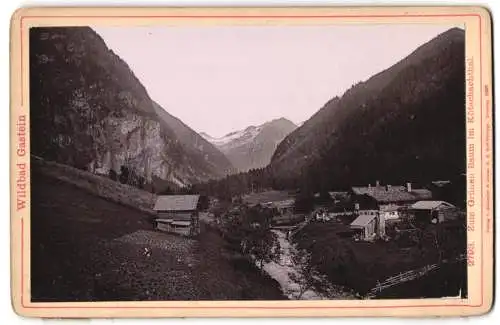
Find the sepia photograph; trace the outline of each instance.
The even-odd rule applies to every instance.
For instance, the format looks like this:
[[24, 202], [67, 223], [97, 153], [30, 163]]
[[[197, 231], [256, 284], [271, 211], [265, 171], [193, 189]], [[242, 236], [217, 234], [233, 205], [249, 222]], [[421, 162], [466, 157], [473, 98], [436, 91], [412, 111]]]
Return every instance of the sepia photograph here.
[[30, 29], [30, 82], [32, 178], [32, 301], [154, 300], [423, 298], [467, 295], [465, 204], [465, 37], [463, 28], [451, 26], [392, 25], [276, 27], [51, 27]]
[[23, 94], [29, 114], [15, 116], [16, 155], [28, 159], [15, 165], [16, 211], [28, 210], [30, 223], [20, 224], [27, 240], [21, 250], [28, 250], [21, 288], [30, 288], [26, 304], [105, 302], [349, 301], [353, 302], [416, 301], [447, 299], [471, 304], [471, 271], [483, 287], [482, 264], [484, 244], [471, 235], [491, 226], [484, 213], [483, 174], [471, 172], [482, 164], [482, 147], [470, 145], [489, 136], [468, 126], [482, 121], [474, 112], [482, 84], [476, 77], [481, 65], [467, 47], [468, 24], [451, 20], [344, 23], [334, 22], [285, 24], [261, 23], [161, 23], [113, 24], [96, 19], [84, 24], [43, 24], [24, 27], [26, 88]]

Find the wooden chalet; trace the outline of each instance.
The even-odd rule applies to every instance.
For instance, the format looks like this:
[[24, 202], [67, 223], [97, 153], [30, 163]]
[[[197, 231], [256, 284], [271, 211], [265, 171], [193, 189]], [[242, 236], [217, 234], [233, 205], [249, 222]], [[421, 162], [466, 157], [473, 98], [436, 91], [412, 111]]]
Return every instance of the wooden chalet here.
[[458, 209], [453, 205], [447, 202], [443, 201], [418, 201], [409, 207], [407, 211], [416, 221], [435, 224], [444, 222], [448, 220], [452, 220], [457, 218], [458, 213]]
[[167, 232], [177, 233], [184, 236], [194, 236], [200, 233], [199, 222], [199, 213], [198, 209], [199, 195], [165, 195], [161, 196], [158, 196], [154, 208], [158, 215], [158, 217], [155, 221], [156, 229]]

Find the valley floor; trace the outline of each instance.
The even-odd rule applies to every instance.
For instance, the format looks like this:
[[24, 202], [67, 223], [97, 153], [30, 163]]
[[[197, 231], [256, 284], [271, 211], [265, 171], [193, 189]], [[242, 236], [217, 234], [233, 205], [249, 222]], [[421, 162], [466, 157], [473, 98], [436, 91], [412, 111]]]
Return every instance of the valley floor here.
[[60, 180], [38, 173], [35, 169], [32, 173], [31, 258], [31, 289], [32, 301], [117, 301], [158, 300], [191, 300], [286, 299], [282, 294], [277, 282], [261, 272], [245, 259], [239, 258], [225, 248], [225, 242], [217, 233], [208, 228], [195, 240], [154, 231], [148, 215], [140, 211], [101, 198]]
[[[355, 242], [339, 235], [346, 226], [341, 223], [310, 223], [289, 241], [281, 230], [273, 230], [280, 242], [281, 260], [265, 263], [263, 272], [247, 258], [230, 248], [220, 232], [209, 225], [213, 220], [203, 220], [201, 234], [195, 239], [154, 231], [150, 213], [133, 207], [133, 200], [127, 204], [119, 204], [120, 200], [105, 199], [92, 187], [82, 187], [80, 178], [71, 179], [61, 176], [62, 171], [48, 173], [47, 166], [40, 168], [36, 166], [32, 169], [31, 260], [31, 295], [34, 302], [63, 301], [227, 300], [333, 299], [360, 299], [353, 291], [363, 295], [390, 276], [434, 263], [437, 257], [433, 247], [400, 247], [396, 242], [382, 243]], [[377, 298], [408, 298], [453, 296], [466, 293], [466, 270], [461, 263], [450, 263], [420, 279], [383, 291]], [[294, 265], [292, 258], [299, 248], [312, 254], [312, 262], [318, 273], [314, 275], [313, 285], [304, 290], [304, 276], [301, 265]], [[115, 189], [126, 198], [126, 187]], [[134, 193], [143, 202], [142, 193]]]
[[452, 261], [462, 253], [460, 249], [464, 240], [452, 227], [450, 234], [449, 241], [454, 243], [448, 245], [454, 248], [449, 250], [448, 262], [440, 263], [433, 239], [423, 243], [421, 248], [416, 245], [405, 245], [394, 239], [387, 242], [355, 242], [349, 237], [339, 235], [349, 227], [341, 222], [311, 222], [292, 238], [298, 248], [304, 249], [312, 254], [312, 262], [315, 268], [329, 279], [331, 283], [349, 288], [363, 296], [390, 277], [438, 263], [439, 267], [423, 276], [376, 293], [376, 298], [408, 299], [413, 298], [434, 298], [467, 295], [467, 269], [465, 261]]

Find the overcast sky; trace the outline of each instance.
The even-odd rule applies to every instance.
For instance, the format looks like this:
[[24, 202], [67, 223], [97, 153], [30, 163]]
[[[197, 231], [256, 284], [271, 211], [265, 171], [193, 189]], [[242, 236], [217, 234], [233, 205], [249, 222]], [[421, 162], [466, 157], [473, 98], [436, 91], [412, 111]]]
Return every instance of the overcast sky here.
[[92, 27], [102, 36], [109, 48], [125, 60], [147, 90], [150, 96], [168, 111], [198, 132], [205, 132], [216, 138], [247, 126], [261, 124], [274, 118], [285, 117], [296, 123], [306, 120], [334, 96], [340, 95], [353, 84], [364, 80], [390, 66], [409, 54], [419, 46], [453, 26], [435, 25], [397, 25], [272, 26], [217, 26], [191, 27], [187, 26], [117, 27]]

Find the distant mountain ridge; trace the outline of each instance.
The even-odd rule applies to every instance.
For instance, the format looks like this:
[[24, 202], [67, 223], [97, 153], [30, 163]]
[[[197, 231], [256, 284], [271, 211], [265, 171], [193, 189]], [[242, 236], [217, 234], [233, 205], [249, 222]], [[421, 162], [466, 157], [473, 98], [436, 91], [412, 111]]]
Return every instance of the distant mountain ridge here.
[[266, 166], [269, 162], [278, 144], [291, 132], [297, 127], [294, 123], [285, 118], [278, 118], [257, 126], [249, 126], [242, 130], [231, 132], [224, 136], [219, 138], [212, 137], [204, 132], [199, 134], [214, 145], [227, 157], [238, 171], [245, 171]]
[[346, 186], [350, 184], [373, 182], [377, 179], [397, 182], [412, 179], [429, 179], [457, 175], [465, 170], [465, 124], [464, 120], [465, 98], [465, 32], [458, 28], [453, 28], [421, 46], [408, 56], [391, 67], [352, 87], [340, 97], [334, 97], [300, 127], [286, 137], [279, 145], [274, 154], [270, 165], [273, 175], [283, 180], [299, 179], [313, 187], [328, 188], [332, 186]]

